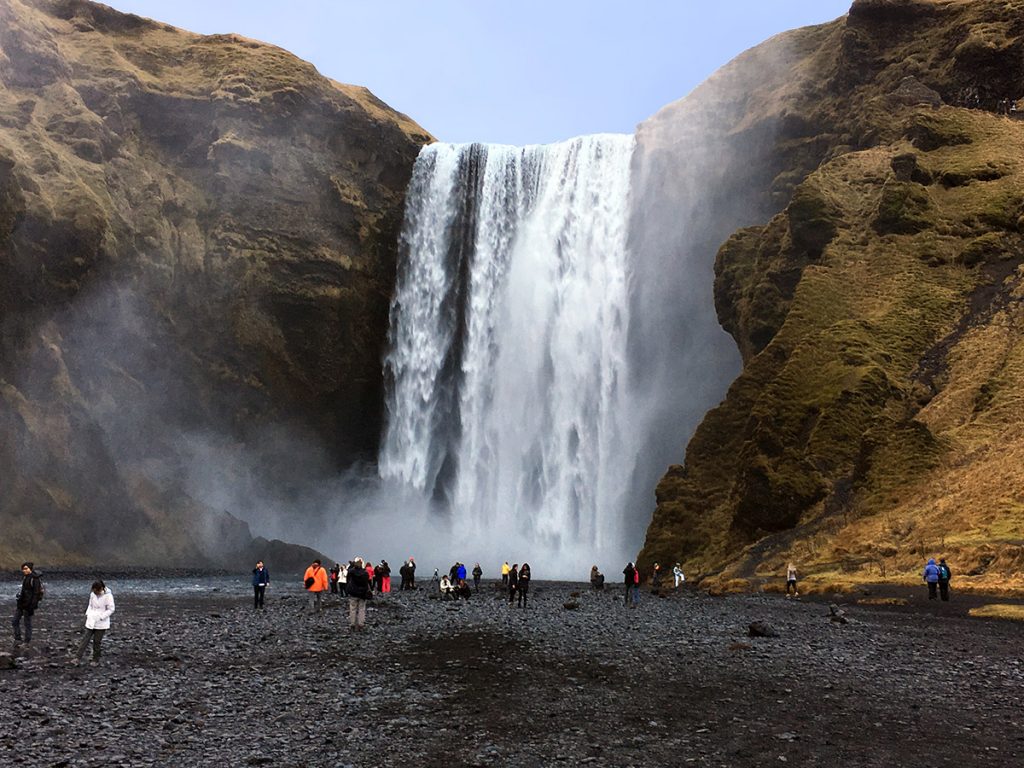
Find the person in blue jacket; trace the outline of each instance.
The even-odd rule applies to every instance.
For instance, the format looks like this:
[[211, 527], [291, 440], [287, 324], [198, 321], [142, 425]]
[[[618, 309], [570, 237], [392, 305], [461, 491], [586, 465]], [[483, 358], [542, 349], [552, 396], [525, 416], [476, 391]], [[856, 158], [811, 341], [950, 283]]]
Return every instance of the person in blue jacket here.
[[254, 591], [254, 610], [264, 609], [264, 599], [266, 588], [269, 583], [269, 572], [262, 561], [258, 561], [252, 572], [252, 583]]
[[934, 559], [932, 557], [924, 568], [923, 577], [928, 586], [929, 599], [937, 599], [937, 587], [939, 579], [940, 571]]
[[466, 580], [467, 575], [467, 571], [466, 567], [463, 563], [459, 562], [456, 575], [457, 581], [456, 583]]

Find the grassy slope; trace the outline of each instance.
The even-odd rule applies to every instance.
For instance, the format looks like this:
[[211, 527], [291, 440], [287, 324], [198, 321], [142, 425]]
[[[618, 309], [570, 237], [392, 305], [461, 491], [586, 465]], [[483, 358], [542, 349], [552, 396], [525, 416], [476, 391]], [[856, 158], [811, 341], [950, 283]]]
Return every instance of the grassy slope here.
[[[688, 447], [686, 464], [671, 469], [658, 487], [658, 504], [641, 562], [681, 560], [716, 588], [742, 588], [780, 579], [787, 559], [798, 561], [809, 587], [828, 588], [867, 581], [916, 579], [923, 558], [942, 553], [960, 574], [978, 575], [957, 581], [987, 588], [1020, 586], [1024, 517], [1021, 409], [1021, 286], [1024, 123], [981, 111], [917, 106], [894, 95], [906, 75], [918, 77], [948, 99], [971, 80], [990, 84], [991, 58], [1019, 59], [1021, 3], [923, 3], [912, 25], [875, 12], [876, 3], [858, 3], [843, 29], [794, 67], [795, 88], [774, 92], [773, 110], [782, 102], [838, 136], [859, 134], [852, 147], [835, 138], [832, 156], [797, 187], [786, 210], [764, 226], [741, 230], [722, 247], [716, 266], [716, 296], [723, 325], [736, 337], [747, 364], [721, 406], [709, 413]], [[833, 60], [825, 52], [829, 46], [842, 52]]]

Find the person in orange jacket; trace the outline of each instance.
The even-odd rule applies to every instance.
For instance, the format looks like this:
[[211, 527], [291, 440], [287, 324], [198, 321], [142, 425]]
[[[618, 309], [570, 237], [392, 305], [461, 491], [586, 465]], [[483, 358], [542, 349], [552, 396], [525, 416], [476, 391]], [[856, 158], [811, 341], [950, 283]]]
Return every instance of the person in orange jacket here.
[[304, 577], [304, 586], [310, 594], [310, 606], [311, 610], [322, 611], [322, 594], [328, 590], [328, 578], [326, 570], [322, 568], [321, 561], [317, 558], [306, 571]]

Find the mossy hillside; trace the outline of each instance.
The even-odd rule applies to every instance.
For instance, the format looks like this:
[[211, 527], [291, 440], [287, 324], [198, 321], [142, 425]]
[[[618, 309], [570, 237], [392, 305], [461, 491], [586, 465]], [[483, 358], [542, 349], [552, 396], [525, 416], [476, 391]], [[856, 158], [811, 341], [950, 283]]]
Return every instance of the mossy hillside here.
[[[790, 558], [822, 584], [915, 577], [922, 556], [942, 549], [963, 571], [980, 571], [972, 580], [1001, 579], [1019, 561], [1002, 530], [1016, 532], [1022, 504], [1002, 501], [1024, 482], [1015, 463], [997, 458], [1007, 448], [1020, 459], [1018, 415], [1024, 388], [1018, 368], [1019, 327], [1012, 318], [1019, 277], [1018, 231], [1023, 125], [1001, 117], [947, 107], [898, 115], [905, 136], [886, 146], [843, 155], [821, 167], [806, 181], [827, 197], [835, 232], [816, 261], [797, 256], [778, 222], [742, 231], [722, 248], [719, 273], [731, 287], [719, 294], [733, 305], [719, 309], [734, 334], [757, 323], [742, 315], [757, 304], [746, 296], [773, 271], [801, 265], [799, 281], [776, 334], [749, 362], [722, 405], [699, 428], [687, 453], [685, 490], [663, 481], [653, 529], [642, 558], [685, 561], [695, 572], [718, 574], [708, 584], [771, 581]], [[929, 142], [927, 153], [911, 143], [922, 121], [946, 140]], [[908, 154], [925, 184], [895, 178]], [[904, 210], [893, 213], [891, 190], [912, 185]], [[675, 535], [660, 520], [662, 504], [672, 504]], [[888, 221], [912, 218], [914, 226], [878, 227], [879, 216]], [[686, 540], [701, 546], [677, 547], [687, 525]], [[766, 250], [780, 255], [773, 262], [763, 258]], [[696, 502], [705, 504], [697, 515], [689, 507]], [[967, 181], [945, 185], [954, 175]], [[715, 453], [701, 455], [710, 443]]]

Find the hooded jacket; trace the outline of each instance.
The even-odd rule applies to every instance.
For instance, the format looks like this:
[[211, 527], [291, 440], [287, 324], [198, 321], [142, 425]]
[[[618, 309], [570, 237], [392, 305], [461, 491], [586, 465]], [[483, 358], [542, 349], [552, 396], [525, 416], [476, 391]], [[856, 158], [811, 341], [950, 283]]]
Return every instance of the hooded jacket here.
[[114, 599], [110, 589], [106, 588], [100, 595], [90, 590], [89, 603], [86, 613], [86, 629], [93, 630], [105, 630], [110, 628], [110, 617], [115, 611]]
[[33, 571], [24, 577], [21, 588], [17, 597], [17, 607], [30, 615], [37, 609], [42, 596], [42, 585], [40, 575]]
[[347, 595], [351, 598], [365, 599], [369, 597], [370, 591], [370, 578], [366, 569], [356, 564], [350, 564], [347, 575]]
[[929, 583], [936, 583], [939, 579], [939, 569], [932, 557], [928, 562], [924, 569], [923, 576], [924, 580]]
[[269, 570], [264, 566], [263, 568], [253, 568], [252, 585], [255, 586], [265, 586], [269, 584]]

